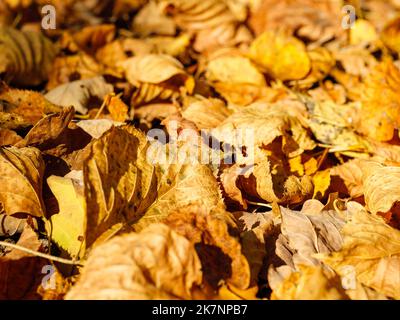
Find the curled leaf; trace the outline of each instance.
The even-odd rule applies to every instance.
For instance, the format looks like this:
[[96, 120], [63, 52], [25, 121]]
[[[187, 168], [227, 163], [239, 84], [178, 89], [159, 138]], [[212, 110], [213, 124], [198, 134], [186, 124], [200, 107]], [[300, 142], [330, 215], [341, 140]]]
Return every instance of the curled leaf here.
[[12, 215], [16, 213], [26, 213], [36, 217], [40, 217], [44, 215], [45, 211], [42, 198], [42, 185], [44, 170], [44, 163], [40, 151], [35, 148], [23, 148], [19, 149], [14, 147], [0, 149], [0, 184], [2, 187], [0, 191], [0, 201], [7, 215]]
[[133, 233], [117, 237], [94, 249], [91, 253], [82, 272], [81, 276], [77, 283], [68, 293], [66, 298], [71, 300], [80, 299], [116, 299], [120, 300], [129, 299], [192, 299], [192, 290], [202, 282], [201, 264], [192, 244], [185, 238], [179, 235], [164, 224], [154, 224], [139, 233]]

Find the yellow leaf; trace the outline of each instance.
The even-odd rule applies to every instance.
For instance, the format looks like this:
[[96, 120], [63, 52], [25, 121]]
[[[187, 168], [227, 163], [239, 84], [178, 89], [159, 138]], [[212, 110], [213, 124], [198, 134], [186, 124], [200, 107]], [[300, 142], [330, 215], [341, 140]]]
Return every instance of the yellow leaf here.
[[245, 290], [241, 290], [231, 285], [224, 285], [219, 289], [218, 294], [218, 299], [227, 300], [257, 300], [258, 287], [256, 286]]
[[321, 267], [300, 266], [300, 271], [294, 272], [287, 278], [283, 282], [277, 289], [272, 292], [271, 300], [347, 300], [349, 299], [341, 285], [340, 278], [338, 277], [333, 277]]
[[354, 24], [350, 30], [350, 44], [355, 45], [368, 43], [372, 43], [378, 40], [379, 38], [378, 34], [375, 28], [372, 23], [366, 20], [362, 19], [357, 19]]
[[330, 173], [330, 169], [325, 169], [327, 170], [320, 171], [316, 173], [313, 177], [314, 191], [313, 198], [323, 198], [325, 195], [330, 186], [331, 180]]
[[385, 45], [390, 49], [396, 52], [400, 52], [399, 38], [400, 36], [400, 18], [396, 17], [387, 23], [384, 28], [381, 34], [381, 38]]
[[400, 70], [390, 61], [384, 61], [375, 67], [366, 78], [363, 84], [362, 109], [360, 131], [370, 137], [379, 141], [388, 141], [392, 139], [394, 135], [394, 130], [400, 126], [400, 93], [398, 89], [400, 85]]
[[286, 36], [282, 33], [265, 32], [256, 39], [252, 44], [250, 50], [250, 56], [253, 60], [264, 68], [266, 72], [275, 78], [283, 81], [288, 80], [299, 80], [305, 78], [311, 69], [311, 62], [306, 50], [305, 45], [299, 40], [290, 36]]
[[51, 190], [58, 202], [59, 208], [59, 212], [51, 217], [51, 224], [49, 234], [51, 234], [52, 240], [56, 242], [58, 246], [67, 251], [72, 258], [78, 259], [84, 256], [86, 247], [85, 242], [85, 234], [87, 225], [86, 212], [86, 204], [82, 186], [80, 186], [79, 181], [67, 178], [52, 176], [47, 179], [47, 182]]

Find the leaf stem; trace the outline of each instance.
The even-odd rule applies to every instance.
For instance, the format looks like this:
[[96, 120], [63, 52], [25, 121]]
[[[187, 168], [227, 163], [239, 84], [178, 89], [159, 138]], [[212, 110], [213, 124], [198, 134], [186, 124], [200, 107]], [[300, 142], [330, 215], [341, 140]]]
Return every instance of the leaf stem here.
[[3, 241], [0, 241], [0, 246], [3, 246], [8, 247], [28, 253], [32, 254], [32, 255], [46, 259], [64, 264], [71, 265], [76, 265], [83, 266], [83, 264], [79, 261], [66, 259], [54, 256], [36, 251], [27, 248], [19, 245]]

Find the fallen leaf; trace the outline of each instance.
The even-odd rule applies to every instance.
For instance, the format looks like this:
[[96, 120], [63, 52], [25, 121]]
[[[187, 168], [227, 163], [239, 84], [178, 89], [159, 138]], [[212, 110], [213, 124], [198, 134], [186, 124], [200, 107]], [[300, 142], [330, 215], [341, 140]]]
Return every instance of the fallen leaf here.
[[190, 299], [192, 295], [192, 290], [202, 282], [201, 264], [192, 244], [185, 238], [179, 235], [164, 224], [153, 224], [139, 233], [133, 233], [117, 237], [94, 249], [89, 257], [78, 281], [67, 294], [66, 299], [70, 300], [83, 299], [99, 300], [110, 299], [124, 300], [129, 299]]
[[[292, 263], [296, 268], [301, 265], [318, 266], [322, 264], [312, 256], [317, 253], [329, 253], [341, 249], [343, 240], [340, 231], [344, 224], [344, 218], [332, 210], [328, 211], [314, 212], [308, 214], [300, 212], [295, 212], [287, 208], [280, 207], [282, 218], [281, 231], [291, 250], [295, 254], [291, 257]], [[284, 258], [278, 250], [277, 255]], [[281, 247], [277, 245], [277, 248]], [[277, 240], [282, 241], [283, 239]]]
[[365, 80], [363, 86], [362, 109], [360, 131], [370, 137], [379, 141], [387, 141], [391, 140], [394, 134], [394, 130], [399, 127], [399, 118], [400, 106], [398, 102], [398, 92], [397, 88], [400, 81], [400, 71], [391, 61], [385, 61], [376, 66]]
[[42, 198], [42, 185], [44, 170], [44, 162], [39, 150], [31, 147], [18, 149], [17, 147], [0, 148], [0, 185], [2, 185], [2, 190], [0, 190], [0, 201], [7, 215], [12, 215], [16, 213], [26, 213], [38, 217], [43, 216], [45, 211]]
[[399, 242], [400, 232], [386, 224], [382, 218], [378, 216], [372, 215], [357, 206], [354, 206], [349, 213], [349, 219], [342, 231], [344, 238], [344, 244], [341, 250], [330, 254], [320, 255], [320, 259], [333, 268], [340, 274], [343, 267], [349, 266], [354, 268], [357, 279], [363, 284], [387, 296], [397, 299], [400, 297], [399, 284], [400, 279], [398, 270], [400, 261], [399, 252]]
[[72, 258], [77, 259], [81, 258], [84, 256], [86, 248], [85, 239], [85, 234], [87, 226], [86, 208], [86, 204], [83, 192], [83, 182], [79, 180], [62, 177], [52, 176], [47, 179], [47, 182], [51, 190], [58, 202], [59, 212], [50, 218], [51, 225], [49, 227], [52, 240], [56, 242], [58, 246], [66, 251]]
[[299, 80], [305, 78], [311, 69], [311, 61], [306, 51], [305, 45], [299, 40], [293, 37], [287, 36], [281, 33], [266, 32], [253, 41], [250, 50], [250, 57], [257, 63], [265, 69], [265, 71], [273, 77], [280, 80]]
[[56, 56], [57, 50], [56, 46], [47, 38], [40, 33], [30, 32], [24, 32], [11, 28], [0, 28], [0, 50], [2, 53], [2, 61], [0, 65], [0, 71], [5, 73], [8, 80], [15, 84], [22, 85], [29, 85], [33, 86], [38, 85], [48, 79], [48, 75], [50, 71], [52, 62]]
[[380, 213], [387, 213], [396, 202], [400, 200], [400, 196], [397, 185], [400, 174], [400, 167], [383, 166], [379, 163], [369, 162], [362, 167], [364, 173], [362, 177], [363, 194], [364, 194], [367, 207], [369, 211], [375, 214]]
[[[40, 295], [36, 292], [41, 285], [43, 276], [42, 272], [48, 263], [46, 260], [34, 256], [28, 253], [13, 249], [1, 258], [0, 256], [0, 272], [2, 276], [0, 284], [0, 299], [5, 300], [40, 300]], [[27, 225], [26, 225], [17, 243], [19, 245], [34, 251], [38, 251], [42, 250], [42, 244], [39, 240], [37, 234]]]
[[193, 243], [201, 262], [205, 280], [209, 282], [213, 287], [217, 287], [220, 281], [224, 280], [241, 289], [247, 289], [250, 284], [250, 272], [249, 265], [246, 258], [242, 255], [240, 242], [238, 236], [233, 237], [234, 227], [230, 222], [231, 218], [227, 212], [208, 212], [208, 207], [191, 206], [185, 207], [171, 214], [163, 221], [179, 234], [185, 236], [189, 241]]
[[347, 300], [349, 299], [341, 285], [340, 279], [338, 276], [334, 277], [328, 274], [320, 267], [301, 266], [299, 271], [292, 273], [281, 285], [277, 290], [273, 291], [271, 299], [274, 300]]
[[103, 77], [94, 78], [70, 82], [57, 87], [48, 92], [44, 97], [55, 104], [65, 107], [73, 106], [76, 110], [82, 114], [86, 114], [88, 110], [88, 103], [91, 98], [97, 98], [102, 101], [105, 96], [113, 91], [113, 87], [111, 85], [107, 84]]

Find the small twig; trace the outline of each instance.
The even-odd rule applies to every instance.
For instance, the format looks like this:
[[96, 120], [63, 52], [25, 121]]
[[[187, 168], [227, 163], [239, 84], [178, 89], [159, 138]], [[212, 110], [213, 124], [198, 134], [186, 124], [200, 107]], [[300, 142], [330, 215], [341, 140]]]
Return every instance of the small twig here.
[[12, 24], [12, 27], [17, 28], [17, 26], [22, 19], [23, 15], [22, 13], [18, 13], [14, 20]]
[[326, 159], [327, 156], [329, 152], [329, 149], [324, 149], [323, 153], [318, 161], [317, 166], [317, 172], [320, 169], [323, 163]]
[[246, 201], [246, 202], [252, 205], [254, 205], [262, 207], [266, 207], [272, 209], [272, 205], [266, 204], [264, 203], [254, 202], [247, 200]]
[[11, 248], [29, 253], [35, 256], [50, 260], [51, 261], [55, 261], [63, 264], [72, 265], [76, 265], [83, 266], [83, 265], [80, 261], [72, 260], [65, 259], [54, 256], [47, 254], [41, 253], [27, 248], [16, 244], [9, 243], [4, 241], [0, 241], [0, 246], [10, 247]]
[[108, 101], [108, 97], [106, 97], [103, 102], [103, 103], [97, 113], [95, 117], [94, 118], [95, 120], [98, 119], [100, 115], [101, 115], [104, 110], [106, 106]]
[[112, 98], [117, 97], [123, 96], [122, 95], [122, 93], [115, 95], [115, 93], [110, 93], [112, 94], [108, 94], [104, 99], [103, 103], [97, 113], [94, 119], [98, 119], [101, 114], [102, 114], [104, 110], [110, 103]]

